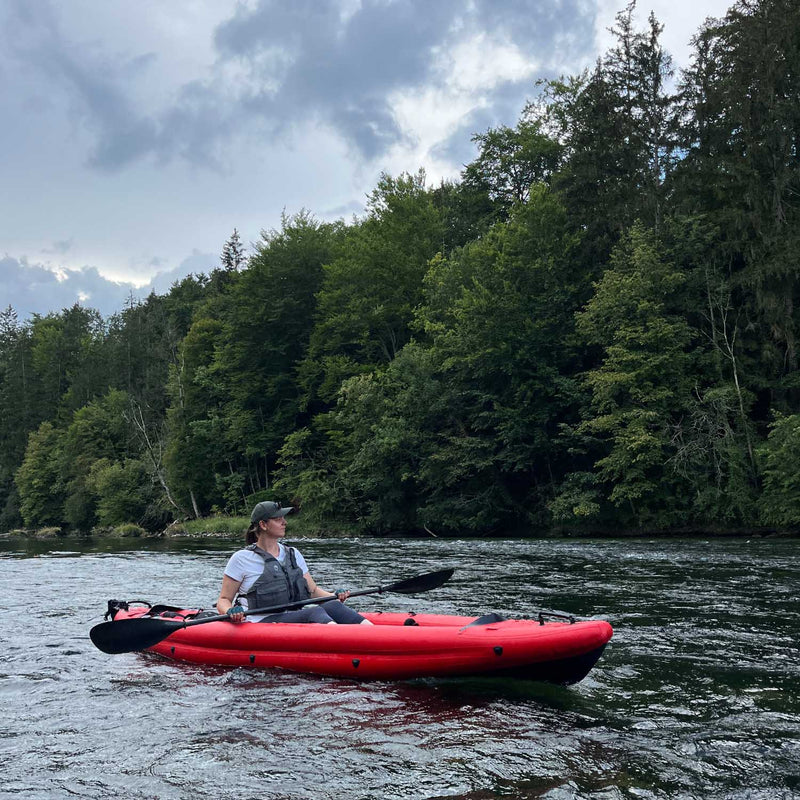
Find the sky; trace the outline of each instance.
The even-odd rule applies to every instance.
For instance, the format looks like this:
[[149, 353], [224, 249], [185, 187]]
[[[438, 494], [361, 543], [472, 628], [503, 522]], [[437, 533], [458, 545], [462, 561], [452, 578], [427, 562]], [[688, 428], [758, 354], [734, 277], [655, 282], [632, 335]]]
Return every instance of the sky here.
[[[322, 221], [359, 216], [382, 171], [394, 175], [424, 168], [430, 185], [457, 175], [476, 154], [471, 135], [499, 125], [515, 125], [527, 100], [536, 95], [536, 79], [579, 73], [612, 44], [608, 28], [625, 3], [608, 0], [49, 0], [0, 0], [0, 310], [13, 305], [21, 319], [81, 303], [110, 316], [133, 295], [167, 292], [175, 279], [216, 268], [223, 245], [236, 227], [248, 251], [264, 232], [280, 227], [282, 215], [306, 210]], [[691, 38], [707, 16], [723, 16], [731, 0], [638, 0], [636, 17], [643, 25], [651, 9], [664, 27], [662, 41], [679, 67], [688, 65]]]

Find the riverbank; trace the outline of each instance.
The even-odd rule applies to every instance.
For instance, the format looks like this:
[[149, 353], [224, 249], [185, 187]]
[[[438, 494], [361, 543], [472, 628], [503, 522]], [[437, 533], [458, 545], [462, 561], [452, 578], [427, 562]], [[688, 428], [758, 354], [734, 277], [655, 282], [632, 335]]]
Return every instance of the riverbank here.
[[[159, 531], [149, 531], [134, 523], [130, 523], [114, 527], [96, 527], [89, 531], [80, 532], [56, 526], [33, 529], [15, 529], [10, 531], [0, 532], [0, 538], [23, 538], [46, 540], [70, 537], [88, 537], [130, 539], [234, 538], [239, 537], [243, 538], [249, 524], [249, 517], [216, 515], [198, 519], [176, 521]], [[368, 535], [356, 525], [339, 525], [335, 527], [322, 527], [308, 523], [299, 515], [291, 517], [290, 536], [295, 538], [304, 537], [326, 538]]]
[[[290, 538], [347, 538], [360, 536], [369, 538], [448, 539], [460, 538], [467, 539], [515, 538], [540, 539], [710, 539], [736, 538], [783, 539], [800, 537], [800, 530], [769, 528], [706, 528], [686, 527], [666, 529], [540, 529], [510, 530], [476, 533], [438, 534], [429, 530], [373, 534], [366, 532], [357, 525], [340, 525], [322, 528], [305, 522], [301, 516], [291, 518]], [[206, 539], [243, 537], [249, 523], [248, 517], [213, 516], [199, 519], [174, 522], [161, 531], [148, 531], [135, 524], [120, 525], [115, 528], [96, 528], [88, 532], [77, 532], [59, 527], [49, 527], [38, 529], [17, 529], [0, 533], [0, 539], [20, 538], [40, 540], [54, 540], [70, 537], [121, 539]]]

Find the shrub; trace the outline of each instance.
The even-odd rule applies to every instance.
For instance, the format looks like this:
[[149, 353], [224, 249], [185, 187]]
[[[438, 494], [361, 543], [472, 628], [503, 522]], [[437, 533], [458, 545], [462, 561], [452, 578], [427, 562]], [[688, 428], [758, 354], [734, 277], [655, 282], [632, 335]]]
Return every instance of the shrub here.
[[140, 537], [146, 535], [147, 531], [139, 525], [132, 523], [124, 523], [113, 528], [113, 535], [123, 537]]

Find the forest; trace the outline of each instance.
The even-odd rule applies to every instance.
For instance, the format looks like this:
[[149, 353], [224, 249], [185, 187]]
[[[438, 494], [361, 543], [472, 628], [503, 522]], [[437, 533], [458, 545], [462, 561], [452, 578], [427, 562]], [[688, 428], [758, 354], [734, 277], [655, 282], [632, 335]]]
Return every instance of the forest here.
[[271, 497], [300, 508], [306, 521], [322, 530], [348, 525], [372, 534], [487, 535], [518, 532], [709, 531], [800, 528], [800, 377], [797, 347], [800, 238], [800, 5], [794, 0], [738, 0], [723, 19], [709, 19], [693, 38], [691, 62], [679, 72], [662, 46], [657, 18], [638, 30], [631, 5], [617, 15], [611, 48], [585, 73], [538, 81], [517, 123], [473, 135], [477, 154], [456, 179], [429, 186], [423, 171], [381, 176], [360, 218], [320, 223], [310, 210], [287, 216], [247, 251], [234, 230], [216, 267], [176, 282], [167, 294], [135, 298], [109, 319], [82, 305], [22, 320], [10, 305], [0, 315], [0, 531], [49, 527], [84, 532], [130, 524], [158, 532], [174, 520], [247, 513], [254, 502]]

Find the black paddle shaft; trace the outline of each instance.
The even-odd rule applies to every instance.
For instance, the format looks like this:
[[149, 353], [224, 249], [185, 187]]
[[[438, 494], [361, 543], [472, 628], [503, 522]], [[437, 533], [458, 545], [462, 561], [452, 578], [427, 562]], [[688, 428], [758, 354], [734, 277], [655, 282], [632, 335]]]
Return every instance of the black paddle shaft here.
[[[216, 621], [229, 620], [228, 614], [223, 614], [188, 620], [167, 619], [159, 617], [142, 617], [102, 623], [93, 627], [90, 632], [90, 638], [97, 648], [106, 653], [115, 654], [146, 649], [161, 641], [177, 630]], [[451, 568], [416, 576], [388, 585], [350, 592], [350, 596], [360, 596], [390, 592], [405, 594], [413, 594], [431, 590], [442, 585], [452, 577], [455, 570]], [[307, 605], [327, 602], [334, 599], [330, 596], [324, 596], [282, 605], [245, 610], [243, 615], [267, 614], [296, 609]]]

